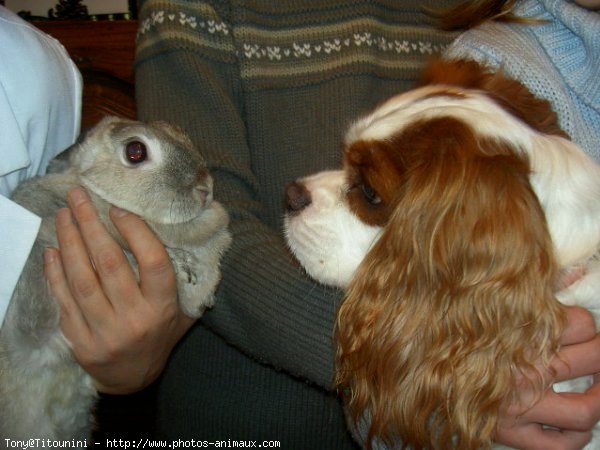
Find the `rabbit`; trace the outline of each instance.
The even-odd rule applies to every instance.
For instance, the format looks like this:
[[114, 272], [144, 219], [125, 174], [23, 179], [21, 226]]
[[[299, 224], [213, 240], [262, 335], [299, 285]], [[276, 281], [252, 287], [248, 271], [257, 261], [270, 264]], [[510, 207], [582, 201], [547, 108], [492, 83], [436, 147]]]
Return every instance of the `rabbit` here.
[[9, 440], [48, 439], [89, 439], [93, 425], [93, 408], [97, 395], [90, 376], [78, 365], [72, 356], [69, 343], [59, 329], [59, 305], [50, 296], [43, 273], [42, 256], [45, 248], [57, 246], [54, 218], [57, 210], [66, 206], [66, 192], [74, 186], [83, 185], [90, 195], [104, 224], [124, 250], [137, 273], [135, 261], [123, 240], [108, 217], [109, 207], [114, 205], [141, 216], [166, 246], [177, 275], [178, 299], [182, 312], [191, 317], [198, 317], [215, 302], [213, 295], [220, 278], [219, 261], [232, 240], [228, 229], [229, 217], [222, 205], [213, 199], [213, 182], [203, 159], [190, 140], [181, 130], [164, 122], [143, 123], [108, 115], [49, 165], [54, 173], [24, 181], [13, 193], [13, 200], [42, 218], [40, 230], [12, 297], [0, 334], [0, 448]]

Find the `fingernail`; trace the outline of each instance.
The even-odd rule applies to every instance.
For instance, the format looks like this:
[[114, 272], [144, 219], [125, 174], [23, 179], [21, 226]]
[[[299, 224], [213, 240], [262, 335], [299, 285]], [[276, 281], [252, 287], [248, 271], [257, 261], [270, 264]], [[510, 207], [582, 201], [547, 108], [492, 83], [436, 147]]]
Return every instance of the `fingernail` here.
[[111, 209], [111, 214], [116, 217], [119, 218], [126, 216], [129, 212], [125, 210], [115, 206], [114, 205]]
[[71, 189], [68, 193], [69, 199], [72, 205], [76, 206], [83, 202], [88, 200], [89, 198], [85, 190], [79, 187], [78, 187]]
[[57, 257], [55, 249], [51, 248], [46, 248], [43, 253], [44, 261], [46, 264], [50, 264], [54, 263], [57, 259]]

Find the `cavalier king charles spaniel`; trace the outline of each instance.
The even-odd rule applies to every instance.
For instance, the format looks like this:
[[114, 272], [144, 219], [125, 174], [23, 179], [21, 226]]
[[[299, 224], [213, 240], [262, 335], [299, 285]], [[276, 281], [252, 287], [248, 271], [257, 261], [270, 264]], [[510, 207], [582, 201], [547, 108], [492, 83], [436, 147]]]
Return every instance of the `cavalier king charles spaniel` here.
[[[549, 103], [533, 96], [522, 84], [471, 61], [438, 59], [428, 64], [418, 88], [393, 97], [353, 124], [346, 135], [342, 170], [322, 172], [291, 183], [286, 190], [285, 232], [288, 245], [308, 274], [321, 283], [343, 288], [346, 294], [338, 313], [336, 331], [338, 385], [345, 393], [352, 423], [368, 422], [367, 447], [378, 441], [392, 447], [400, 442], [413, 448], [446, 448], [477, 449], [490, 446], [501, 406], [510, 400], [515, 384], [526, 379], [541, 393], [545, 387], [534, 363], [547, 362], [556, 354], [565, 321], [563, 303], [576, 303], [594, 311], [600, 299], [600, 272], [596, 262], [600, 238], [600, 169], [560, 128]], [[560, 287], [560, 279], [570, 278], [567, 289]]]

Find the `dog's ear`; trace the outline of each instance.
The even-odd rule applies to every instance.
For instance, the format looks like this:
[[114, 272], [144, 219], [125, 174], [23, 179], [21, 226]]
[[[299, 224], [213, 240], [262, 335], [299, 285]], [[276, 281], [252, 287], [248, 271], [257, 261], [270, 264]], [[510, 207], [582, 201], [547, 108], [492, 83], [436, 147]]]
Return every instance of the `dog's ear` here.
[[505, 75], [502, 70], [492, 70], [473, 60], [432, 58], [422, 73], [418, 85], [441, 84], [483, 91], [502, 107], [538, 132], [557, 136], [568, 137], [559, 125], [558, 118], [551, 105], [547, 100], [537, 97], [522, 83]]
[[[415, 448], [444, 448], [479, 449], [490, 445], [501, 406], [509, 400], [517, 378], [537, 373], [532, 366], [537, 359], [546, 362], [554, 355], [563, 326], [563, 310], [551, 292], [558, 273], [543, 212], [529, 182], [529, 164], [506, 144], [490, 139], [478, 139], [461, 123], [440, 119], [433, 128], [452, 130], [452, 139], [435, 139], [439, 144], [407, 171], [395, 210], [379, 239], [358, 269], [338, 313], [336, 336], [338, 346], [337, 363], [338, 386], [349, 393], [348, 406], [356, 422], [368, 417], [371, 421], [367, 444], [378, 438], [389, 444], [400, 441]], [[541, 378], [533, 376], [530, 382], [541, 385]]]

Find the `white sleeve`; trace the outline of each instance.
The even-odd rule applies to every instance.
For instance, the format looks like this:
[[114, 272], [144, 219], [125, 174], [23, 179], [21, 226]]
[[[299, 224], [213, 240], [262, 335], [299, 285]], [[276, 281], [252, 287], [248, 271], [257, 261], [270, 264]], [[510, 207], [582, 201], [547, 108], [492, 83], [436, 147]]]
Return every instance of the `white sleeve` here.
[[2, 322], [11, 296], [35, 240], [41, 221], [39, 217], [4, 197], [0, 195], [0, 325]]

